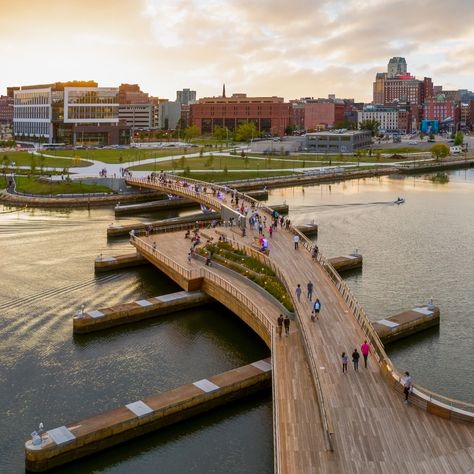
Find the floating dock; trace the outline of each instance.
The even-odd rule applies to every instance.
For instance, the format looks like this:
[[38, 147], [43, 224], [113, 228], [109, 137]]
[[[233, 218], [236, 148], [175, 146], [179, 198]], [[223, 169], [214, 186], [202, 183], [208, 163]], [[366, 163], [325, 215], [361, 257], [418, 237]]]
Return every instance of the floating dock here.
[[73, 332], [76, 334], [82, 334], [116, 326], [139, 321], [144, 319], [210, 303], [214, 300], [204, 292], [198, 290], [190, 292], [182, 291], [174, 293], [136, 301], [102, 309], [89, 311], [77, 314], [73, 319]]
[[351, 254], [349, 255], [329, 258], [328, 260], [332, 265], [336, 271], [341, 272], [361, 268], [363, 263], [363, 259], [362, 255], [358, 254]]
[[308, 224], [296, 225], [295, 228], [300, 232], [307, 236], [316, 235], [318, 232], [318, 224], [312, 223]]
[[173, 227], [179, 225], [204, 221], [204, 222], [211, 221], [215, 219], [220, 219], [220, 213], [216, 212], [212, 212], [208, 213], [199, 213], [167, 219], [143, 223], [138, 222], [130, 224], [111, 224], [107, 229], [107, 237], [123, 236], [128, 235], [131, 230], [144, 230], [146, 226], [152, 226], [155, 231], [165, 230]]
[[31, 439], [25, 443], [25, 461], [26, 469], [32, 472], [42, 472], [94, 453], [131, 439], [191, 417], [227, 403], [271, 387], [271, 359], [268, 358], [215, 376], [182, 386], [172, 390], [145, 398], [80, 421], [46, 431], [41, 441], [36, 446]]
[[421, 306], [409, 311], [406, 311], [391, 317], [371, 323], [383, 343], [386, 344], [411, 335], [421, 331], [432, 327], [439, 326], [440, 322], [440, 311], [438, 307], [432, 306]]
[[94, 263], [96, 272], [101, 272], [110, 271], [118, 269], [132, 267], [150, 263], [142, 255], [137, 252], [134, 253], [121, 255], [117, 256], [105, 256], [101, 254], [96, 258]]

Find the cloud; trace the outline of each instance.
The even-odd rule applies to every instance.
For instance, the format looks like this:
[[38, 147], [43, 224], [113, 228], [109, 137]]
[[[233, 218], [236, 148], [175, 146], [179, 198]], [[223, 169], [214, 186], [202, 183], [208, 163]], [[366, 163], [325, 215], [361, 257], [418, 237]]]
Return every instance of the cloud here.
[[418, 76], [433, 75], [434, 82], [459, 83], [459, 87], [471, 87], [469, 74], [474, 73], [474, 59], [470, 49], [474, 35], [474, 11], [469, 0], [450, 0], [449, 8], [440, 0], [300, 0], [168, 0], [45, 0], [41, 2], [0, 0], [0, 54], [9, 68], [3, 68], [0, 86], [85, 78], [94, 78], [104, 85], [117, 85], [123, 82], [137, 82], [151, 94], [173, 98], [175, 89], [191, 86], [201, 96], [219, 94], [224, 81], [230, 90], [262, 95], [277, 95], [289, 98], [304, 96], [326, 96], [331, 93], [360, 100], [371, 100], [373, 78], [376, 71], [384, 71], [390, 56], [406, 56], [410, 72]]

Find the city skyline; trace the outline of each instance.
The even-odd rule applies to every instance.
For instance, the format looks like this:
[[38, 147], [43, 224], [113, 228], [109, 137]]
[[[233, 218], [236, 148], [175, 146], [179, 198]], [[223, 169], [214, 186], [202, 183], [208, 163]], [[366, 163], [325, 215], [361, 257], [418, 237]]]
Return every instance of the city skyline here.
[[[26, 0], [17, 0], [14, 4], [0, 0], [0, 52], [3, 64], [0, 80], [0, 90], [3, 94], [8, 86], [74, 80], [97, 80], [101, 86], [116, 86], [122, 82], [137, 83], [151, 95], [173, 99], [177, 89], [190, 88], [197, 91], [198, 97], [218, 96], [226, 82], [228, 95], [241, 91], [254, 96], [278, 95], [288, 100], [304, 96], [325, 97], [329, 94], [369, 102], [372, 98], [372, 84], [376, 72], [385, 71], [390, 56], [406, 57], [409, 72], [419, 78], [429, 75], [435, 84], [447, 89], [473, 88], [474, 55], [468, 47], [474, 36], [471, 19], [474, 10], [466, 0], [454, 0], [448, 9], [438, 0], [427, 4], [422, 0], [389, 2], [381, 0], [323, 1], [317, 3], [301, 0], [288, 4], [282, 1], [263, 1], [256, 4], [247, 1], [186, 0], [178, 1], [139, 0], [70, 1], [46, 0], [40, 4]], [[396, 16], [403, 11], [403, 22]]]

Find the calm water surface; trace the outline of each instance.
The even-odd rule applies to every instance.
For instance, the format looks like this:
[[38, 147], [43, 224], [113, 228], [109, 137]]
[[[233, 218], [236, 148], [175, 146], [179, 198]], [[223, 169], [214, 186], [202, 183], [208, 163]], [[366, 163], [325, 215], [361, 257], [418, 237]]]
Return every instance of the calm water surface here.
[[[75, 211], [67, 212], [36, 210], [8, 213], [3, 209], [0, 219], [1, 276], [0, 299], [0, 473], [24, 472], [23, 442], [42, 420], [47, 430], [109, 409], [267, 357], [269, 352], [264, 343], [236, 317], [218, 304], [165, 316], [152, 320], [76, 338], [72, 333], [72, 316], [81, 304], [91, 309], [181, 290], [175, 284], [152, 267], [145, 266], [118, 272], [94, 275], [93, 261], [97, 254], [112, 255], [133, 250], [126, 240], [106, 242], [106, 227], [113, 219], [112, 210]], [[58, 472], [104, 472], [108, 473], [143, 472], [184, 473], [188, 472], [271, 473], [273, 467], [271, 394], [267, 393], [185, 422], [59, 469]]]

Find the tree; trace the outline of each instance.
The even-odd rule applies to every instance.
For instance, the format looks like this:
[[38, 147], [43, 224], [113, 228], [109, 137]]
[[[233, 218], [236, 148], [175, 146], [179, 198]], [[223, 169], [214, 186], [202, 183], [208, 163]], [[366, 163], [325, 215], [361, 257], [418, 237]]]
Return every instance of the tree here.
[[367, 120], [364, 120], [360, 122], [359, 126], [360, 130], [367, 130], [371, 132], [373, 138], [376, 134], [377, 135], [380, 124], [377, 120], [371, 119]]
[[351, 121], [347, 119], [342, 119], [344, 120], [339, 120], [334, 123], [333, 128], [336, 129], [346, 129], [351, 130], [357, 128], [356, 126], [356, 122]]
[[255, 124], [252, 122], [248, 122], [238, 125], [235, 136], [236, 141], [249, 141], [253, 138], [255, 138], [260, 135]]
[[456, 133], [454, 139], [454, 145], [456, 146], [460, 146], [463, 144], [464, 140], [464, 136], [463, 132], [459, 131], [457, 132]]
[[430, 149], [430, 151], [432, 155], [437, 161], [448, 156], [450, 152], [450, 148], [447, 145], [443, 144], [434, 144]]
[[287, 135], [292, 135], [296, 128], [294, 125], [287, 125], [284, 132], [286, 136]]
[[200, 135], [200, 129], [195, 125], [191, 125], [190, 127], [186, 128], [184, 132], [184, 136], [187, 141], [192, 141], [192, 140]]
[[228, 131], [227, 127], [223, 127], [217, 126], [213, 128], [215, 129], [214, 130], [213, 135], [218, 141], [222, 141], [226, 139], [228, 135]]
[[206, 160], [204, 166], [208, 168], [212, 167], [214, 161], [214, 157], [213, 154], [210, 154]]
[[185, 156], [181, 156], [181, 158], [179, 160], [179, 167], [183, 169], [185, 168], [186, 164], [186, 160]]

